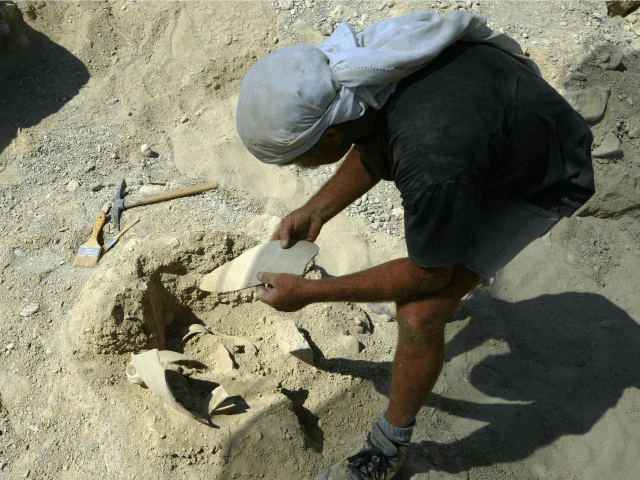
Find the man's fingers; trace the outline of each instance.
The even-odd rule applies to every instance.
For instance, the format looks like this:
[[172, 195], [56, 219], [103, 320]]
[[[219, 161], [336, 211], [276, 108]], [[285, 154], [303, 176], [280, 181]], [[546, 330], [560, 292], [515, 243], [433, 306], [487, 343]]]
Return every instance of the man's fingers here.
[[258, 272], [257, 277], [257, 278], [260, 282], [264, 284], [268, 284], [272, 285], [272, 279], [273, 275], [269, 273], [263, 272]]

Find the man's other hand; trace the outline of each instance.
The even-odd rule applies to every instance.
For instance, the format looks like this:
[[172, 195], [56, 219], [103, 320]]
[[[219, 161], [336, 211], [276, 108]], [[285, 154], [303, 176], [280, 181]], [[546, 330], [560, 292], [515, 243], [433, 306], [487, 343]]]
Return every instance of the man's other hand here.
[[271, 237], [271, 241], [280, 240], [281, 244], [281, 248], [289, 248], [291, 244], [291, 239], [305, 240], [311, 242], [315, 241], [318, 236], [323, 225], [323, 221], [319, 216], [313, 215], [301, 209], [298, 209], [287, 215], [281, 222]]
[[313, 302], [306, 299], [304, 293], [305, 292], [304, 285], [309, 280], [290, 274], [282, 274], [259, 272], [257, 275], [258, 280], [267, 286], [256, 286], [258, 300], [267, 304], [279, 311], [288, 312], [298, 311]]

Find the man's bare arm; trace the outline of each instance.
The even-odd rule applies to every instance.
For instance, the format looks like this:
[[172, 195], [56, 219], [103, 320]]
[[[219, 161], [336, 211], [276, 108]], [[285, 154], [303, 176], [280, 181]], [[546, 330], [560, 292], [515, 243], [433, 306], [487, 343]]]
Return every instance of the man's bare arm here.
[[341, 166], [335, 174], [305, 205], [286, 216], [272, 235], [271, 240], [280, 240], [284, 249], [289, 247], [291, 238], [311, 241], [315, 241], [323, 225], [354, 201], [368, 191], [380, 181], [379, 177], [369, 171], [364, 165], [357, 150], [353, 148], [350, 152]]
[[357, 149], [352, 148], [345, 160], [333, 177], [302, 207], [311, 214], [320, 216], [325, 223], [336, 215], [378, 183], [381, 179], [366, 168]]
[[402, 301], [420, 297], [428, 293], [440, 290], [450, 283], [454, 266], [431, 268], [423, 268], [413, 265], [407, 257], [391, 261], [363, 271], [343, 276], [319, 280], [310, 280], [286, 274], [263, 273], [258, 275], [260, 281], [269, 285], [268, 288], [258, 287], [258, 299], [281, 311], [295, 311], [311, 303], [347, 301], [359, 302]]

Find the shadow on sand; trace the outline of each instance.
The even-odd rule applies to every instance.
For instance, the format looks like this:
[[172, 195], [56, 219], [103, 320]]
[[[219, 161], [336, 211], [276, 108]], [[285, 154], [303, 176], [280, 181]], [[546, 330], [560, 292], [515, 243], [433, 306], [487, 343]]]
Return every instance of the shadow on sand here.
[[[45, 118], [61, 109], [63, 105], [78, 93], [82, 86], [88, 82], [90, 76], [88, 70], [82, 62], [70, 52], [53, 42], [45, 35], [32, 29], [29, 25], [22, 21], [22, 13], [17, 9], [18, 18], [13, 22], [11, 33], [0, 40], [0, 154], [17, 137], [19, 130], [37, 125]], [[20, 34], [27, 38], [29, 45], [25, 46], [19, 39]]]

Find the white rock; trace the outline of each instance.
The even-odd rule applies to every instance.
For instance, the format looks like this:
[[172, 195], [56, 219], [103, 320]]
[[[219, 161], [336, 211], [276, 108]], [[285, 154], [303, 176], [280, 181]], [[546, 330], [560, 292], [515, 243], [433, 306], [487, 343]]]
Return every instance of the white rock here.
[[6, 345], [6, 349], [8, 350], [11, 350], [15, 349], [15, 345], [14, 343], [10, 343]]
[[38, 304], [30, 304], [26, 306], [21, 310], [20, 315], [24, 317], [28, 317], [32, 315], [37, 312], [40, 308]]
[[291, 10], [293, 7], [293, 0], [278, 0], [279, 7], [283, 10]]
[[166, 186], [158, 185], [144, 185], [139, 189], [138, 194], [142, 196], [146, 196], [153, 195], [163, 192], [166, 190]]
[[143, 144], [142, 146], [141, 144], [140, 150], [143, 155], [149, 156], [151, 153], [151, 148], [149, 144]]
[[276, 325], [276, 339], [278, 344], [282, 351], [291, 355], [309, 364], [313, 365], [313, 353], [308, 343], [302, 334], [298, 330], [293, 320], [288, 319], [280, 321]]
[[66, 190], [71, 191], [77, 191], [80, 186], [79, 182], [75, 181], [77, 180], [73, 180], [69, 182], [66, 187]]
[[189, 121], [189, 117], [187, 115], [183, 115], [180, 119], [180, 123], [187, 123], [185, 122]]

